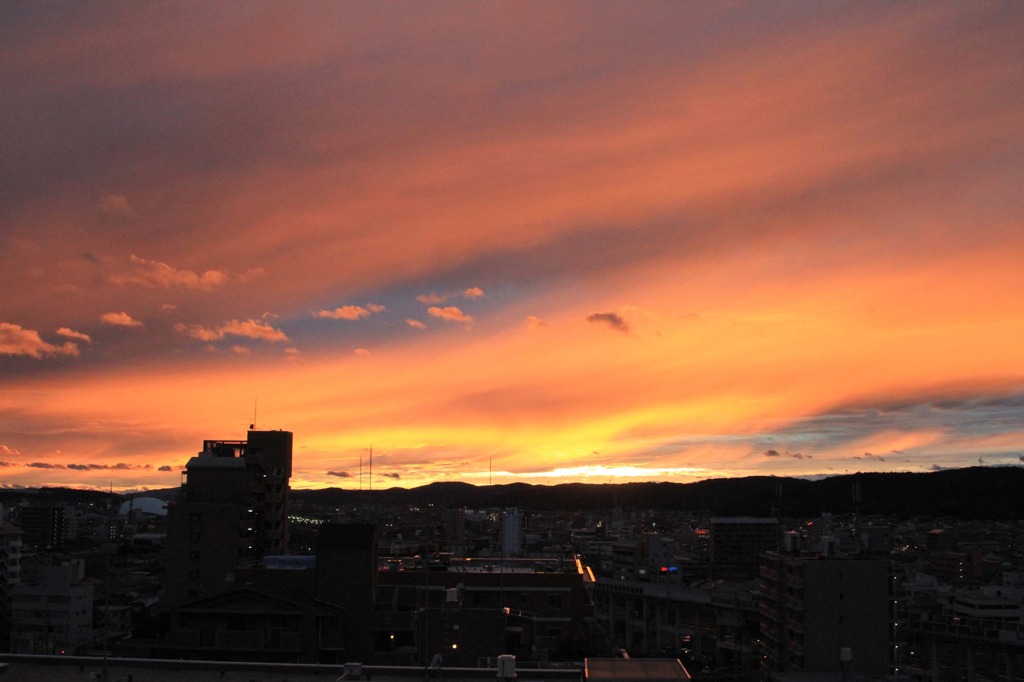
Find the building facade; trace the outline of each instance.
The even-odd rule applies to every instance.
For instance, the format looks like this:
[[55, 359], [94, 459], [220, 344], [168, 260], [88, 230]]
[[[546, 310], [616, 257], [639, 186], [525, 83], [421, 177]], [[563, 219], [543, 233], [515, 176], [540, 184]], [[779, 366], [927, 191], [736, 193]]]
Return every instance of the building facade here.
[[292, 433], [285, 431], [249, 431], [246, 441], [206, 440], [199, 454], [188, 461], [184, 474], [178, 501], [168, 506], [168, 531], [166, 543], [167, 573], [164, 602], [172, 605], [234, 588], [234, 570], [241, 564], [256, 561], [266, 556], [284, 554], [288, 545], [288, 497], [292, 458]]

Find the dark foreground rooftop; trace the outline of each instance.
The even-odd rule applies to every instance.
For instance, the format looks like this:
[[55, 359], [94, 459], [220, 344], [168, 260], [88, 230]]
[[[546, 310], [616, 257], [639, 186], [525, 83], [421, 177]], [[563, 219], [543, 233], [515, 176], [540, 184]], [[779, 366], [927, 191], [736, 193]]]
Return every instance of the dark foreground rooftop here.
[[[359, 675], [345, 665], [330, 665], [223, 662], [156, 659], [131, 659], [113, 658], [0, 654], [0, 666], [6, 666], [6, 670], [0, 670], [0, 679], [12, 682], [60, 681], [155, 682], [334, 682], [338, 680], [377, 682], [410, 682], [416, 680], [429, 680], [433, 682], [496, 682], [497, 670], [493, 668], [443, 668], [427, 671], [420, 667], [398, 666], [360, 666]], [[579, 681], [583, 671], [571, 669], [524, 669], [519, 671], [519, 679], [540, 682], [551, 680]]]

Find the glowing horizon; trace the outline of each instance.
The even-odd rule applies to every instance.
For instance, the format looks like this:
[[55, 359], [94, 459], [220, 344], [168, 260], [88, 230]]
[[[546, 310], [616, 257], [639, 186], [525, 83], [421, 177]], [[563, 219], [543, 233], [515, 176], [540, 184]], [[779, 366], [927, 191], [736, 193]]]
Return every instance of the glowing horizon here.
[[374, 488], [454, 480], [478, 483], [667, 480], [770, 474], [806, 476], [1024, 463], [1024, 196], [1023, 6], [962, 4], [832, 7], [810, 4], [511, 5], [452, 2], [426, 6], [293, 5], [0, 8], [0, 83], [11, 96], [0, 110], [7, 140], [0, 171], [0, 469], [2, 486], [171, 487], [205, 438], [242, 439], [258, 399], [257, 427], [287, 429], [295, 434], [294, 488], [358, 486], [359, 456], [374, 447]]

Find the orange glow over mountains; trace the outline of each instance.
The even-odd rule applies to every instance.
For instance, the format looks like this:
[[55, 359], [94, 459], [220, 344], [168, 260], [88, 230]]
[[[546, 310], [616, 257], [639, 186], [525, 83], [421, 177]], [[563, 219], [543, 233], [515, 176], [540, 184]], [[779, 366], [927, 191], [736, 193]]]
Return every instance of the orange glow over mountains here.
[[374, 447], [374, 488], [453, 479], [472, 483], [673, 480], [758, 474], [811, 475], [1024, 463], [1024, 41], [1024, 6], [1010, 3], [879, 4], [445, 3], [428, 4], [69, 5], [0, 7], [0, 121], [6, 134], [0, 167], [0, 482], [8, 486], [60, 485], [135, 488], [172, 486], [204, 438], [242, 438], [250, 422], [295, 432], [294, 487], [359, 486], [359, 461]]

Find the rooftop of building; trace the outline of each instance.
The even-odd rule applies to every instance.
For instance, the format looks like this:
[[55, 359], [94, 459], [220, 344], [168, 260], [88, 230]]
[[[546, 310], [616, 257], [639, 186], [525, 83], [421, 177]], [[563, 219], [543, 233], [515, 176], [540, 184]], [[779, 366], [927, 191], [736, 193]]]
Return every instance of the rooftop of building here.
[[[405, 682], [427, 678], [437, 682], [453, 679], [472, 682], [496, 682], [497, 668], [442, 668], [430, 670], [417, 666], [367, 666], [352, 663], [331, 665], [172, 660], [168, 659], [127, 659], [115, 658], [0, 654], [0, 673], [20, 682], [51, 682], [55, 679], [74, 681], [117, 680], [121, 682], [260, 682], [326, 682], [366, 680], [377, 682]], [[519, 669], [519, 677], [538, 682], [549, 680], [579, 680], [583, 672], [577, 668], [559, 669]]]

